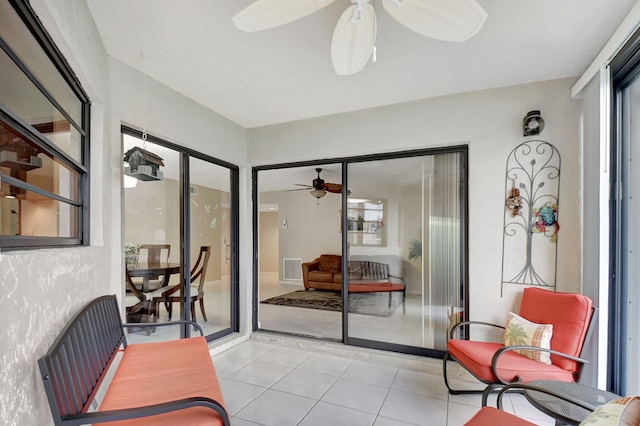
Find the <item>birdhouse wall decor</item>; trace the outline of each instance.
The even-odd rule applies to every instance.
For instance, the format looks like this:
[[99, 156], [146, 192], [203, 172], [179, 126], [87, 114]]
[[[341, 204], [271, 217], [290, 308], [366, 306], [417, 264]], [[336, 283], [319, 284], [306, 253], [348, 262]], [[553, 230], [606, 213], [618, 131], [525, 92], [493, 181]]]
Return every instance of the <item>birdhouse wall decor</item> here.
[[142, 181], [155, 181], [163, 179], [163, 173], [159, 168], [164, 165], [163, 159], [157, 155], [140, 147], [134, 147], [127, 151], [124, 156], [124, 161], [128, 163], [129, 165], [125, 167], [124, 173], [127, 175]]

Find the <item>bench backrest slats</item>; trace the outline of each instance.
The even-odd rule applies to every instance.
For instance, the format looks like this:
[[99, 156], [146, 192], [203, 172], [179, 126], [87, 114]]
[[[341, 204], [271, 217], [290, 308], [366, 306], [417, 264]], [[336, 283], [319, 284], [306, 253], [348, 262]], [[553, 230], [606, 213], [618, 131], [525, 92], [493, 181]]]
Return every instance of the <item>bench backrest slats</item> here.
[[127, 345], [115, 294], [98, 298], [86, 305], [68, 324], [45, 355], [38, 360], [45, 388], [56, 424], [61, 424], [63, 415], [80, 413], [87, 410], [88, 402], [96, 392], [104, 373], [122, 345]]
[[389, 266], [385, 263], [365, 261], [367, 260], [363, 261], [362, 262], [363, 275], [362, 279], [385, 280], [389, 278]]

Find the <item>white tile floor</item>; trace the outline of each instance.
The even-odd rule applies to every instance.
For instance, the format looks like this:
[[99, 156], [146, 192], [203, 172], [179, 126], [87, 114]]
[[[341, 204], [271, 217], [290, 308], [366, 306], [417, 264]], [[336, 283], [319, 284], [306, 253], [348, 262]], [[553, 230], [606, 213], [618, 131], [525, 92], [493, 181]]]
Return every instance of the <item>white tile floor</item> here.
[[[263, 339], [255, 337], [213, 357], [233, 426], [254, 425], [335, 425], [356, 426], [361, 425], [390, 426], [413, 425], [463, 425], [480, 408], [480, 395], [449, 396], [438, 369], [440, 361], [331, 344], [325, 342], [314, 344], [301, 340], [296, 343], [293, 338], [284, 343], [278, 339]], [[539, 425], [554, 425], [552, 419], [535, 410], [521, 396], [509, 395], [505, 399], [505, 409]], [[456, 385], [473, 388], [474, 384], [464, 380], [456, 380]]]

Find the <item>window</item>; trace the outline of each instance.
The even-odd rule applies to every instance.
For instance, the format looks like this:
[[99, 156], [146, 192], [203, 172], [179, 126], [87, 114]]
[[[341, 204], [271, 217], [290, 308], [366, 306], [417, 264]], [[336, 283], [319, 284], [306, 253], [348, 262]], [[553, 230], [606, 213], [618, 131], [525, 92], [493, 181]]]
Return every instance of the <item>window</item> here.
[[88, 170], [89, 156], [87, 127], [89, 122], [89, 101], [70, 69], [25, 0], [14, 0], [0, 3], [0, 115], [0, 250], [59, 246], [88, 245]]
[[360, 199], [348, 198], [347, 205], [348, 240], [351, 245], [358, 246], [386, 246], [386, 234], [384, 224], [384, 209], [385, 205], [384, 200], [378, 199]]

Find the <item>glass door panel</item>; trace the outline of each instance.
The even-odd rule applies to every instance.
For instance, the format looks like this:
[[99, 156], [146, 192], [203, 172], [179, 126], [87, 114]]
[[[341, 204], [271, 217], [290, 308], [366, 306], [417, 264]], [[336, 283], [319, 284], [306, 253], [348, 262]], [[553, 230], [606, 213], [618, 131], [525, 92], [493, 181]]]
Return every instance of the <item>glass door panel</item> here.
[[[258, 324], [259, 329], [342, 341], [342, 302], [340, 277], [341, 233], [340, 221], [342, 172], [340, 163], [320, 166], [296, 167], [259, 171], [258, 176], [258, 272], [257, 300]], [[321, 255], [330, 255], [334, 261], [320, 278], [316, 266]], [[314, 181], [318, 176], [328, 184], [334, 184], [327, 190], [314, 191]], [[315, 272], [320, 281], [308, 278]]]
[[348, 165], [348, 182], [350, 193], [347, 203], [348, 240], [348, 285], [349, 295], [348, 338], [361, 339], [389, 344], [439, 350], [446, 350], [447, 330], [463, 313], [462, 235], [463, 211], [461, 205], [462, 153], [443, 154], [354, 163]]
[[[176, 306], [154, 302], [154, 298], [159, 297], [164, 290], [180, 283], [181, 266], [180, 261], [180, 186], [179, 153], [165, 147], [127, 135], [123, 135], [123, 145], [125, 153], [137, 147], [161, 157], [165, 166], [161, 167], [162, 179], [143, 177], [137, 174], [138, 170], [125, 163], [124, 187], [124, 238], [125, 264], [132, 283], [141, 294], [126, 286], [124, 302], [127, 308], [127, 321], [135, 322], [169, 321], [169, 307], [173, 308], [173, 319], [179, 319], [179, 311]], [[140, 340], [164, 340], [180, 337], [179, 326], [153, 331], [146, 329], [135, 329], [130, 331], [130, 340], [134, 342]]]
[[230, 173], [228, 169], [203, 160], [190, 157], [190, 224], [191, 282], [190, 299], [186, 306], [192, 306], [192, 316], [203, 328], [207, 336], [230, 327], [231, 309], [231, 260], [230, 247], [231, 243], [230, 222]]
[[640, 124], [636, 118], [640, 112], [640, 77], [636, 76], [629, 84], [620, 91], [621, 105], [621, 146], [618, 163], [620, 168], [622, 192], [620, 224], [616, 234], [619, 246], [618, 266], [620, 273], [616, 281], [619, 305], [615, 310], [622, 332], [621, 344], [625, 347], [611, 354], [621, 365], [619, 383], [622, 395], [634, 395], [640, 392], [640, 310], [638, 306], [640, 302], [640, 251], [636, 249], [640, 244], [640, 224], [637, 213], [640, 208], [640, 169], [637, 165], [640, 159]]

